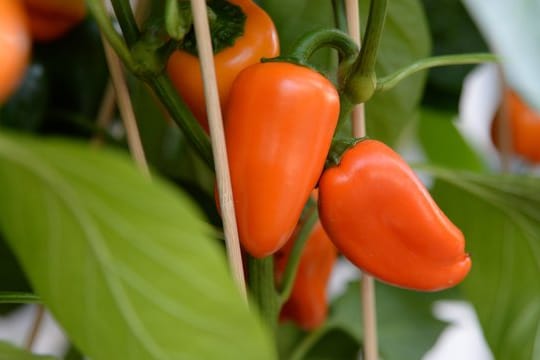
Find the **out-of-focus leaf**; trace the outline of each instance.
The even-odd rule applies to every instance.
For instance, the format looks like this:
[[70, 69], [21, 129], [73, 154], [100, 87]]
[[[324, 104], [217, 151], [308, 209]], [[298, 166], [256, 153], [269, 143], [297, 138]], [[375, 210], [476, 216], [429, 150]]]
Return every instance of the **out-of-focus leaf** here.
[[0, 341], [0, 360], [55, 360], [58, 359], [52, 356], [38, 355], [30, 353], [24, 350], [11, 345], [5, 342]]
[[455, 126], [453, 121], [456, 115], [446, 112], [439, 111], [432, 109], [423, 109], [421, 113], [421, 119], [418, 128], [418, 134], [420, 142], [430, 162], [451, 168], [464, 170], [481, 171], [486, 168], [479, 156], [467, 143]]
[[515, 89], [531, 104], [540, 111], [540, 72], [537, 67], [540, 62], [540, 29], [537, 22], [540, 17], [540, 2], [535, 0], [493, 0], [489, 1], [479, 0], [462, 0], [471, 15], [475, 20], [493, 51], [501, 56], [503, 69], [508, 80], [509, 85]]
[[[422, 0], [424, 5], [433, 41], [433, 55], [441, 55], [485, 52], [487, 47], [481, 35], [461, 2], [453, 0]], [[457, 109], [463, 81], [465, 77], [474, 65], [459, 65], [434, 68], [429, 71], [424, 98], [424, 102], [433, 106], [440, 106], [451, 109]]]
[[203, 221], [199, 211], [187, 197], [156, 177], [150, 181], [140, 173], [126, 155], [110, 150], [95, 150], [84, 144], [59, 139], [39, 140], [0, 133], [0, 228], [22, 264], [35, 290], [77, 346], [88, 356], [95, 360], [124, 359], [192, 359], [241, 358], [274, 359], [274, 351], [257, 316], [249, 310], [232, 280], [224, 256], [208, 224]]
[[439, 180], [433, 190], [434, 198], [449, 217], [464, 233], [467, 241], [466, 247], [471, 256], [473, 265], [470, 273], [463, 284], [464, 296], [474, 304], [488, 343], [496, 359], [540, 359], [539, 333], [540, 325], [540, 284], [537, 280], [540, 276], [540, 178], [511, 175], [495, 175], [472, 173], [443, 169], [425, 168]]
[[[447, 297], [445, 292], [435, 294], [415, 292], [377, 283], [377, 307], [379, 346], [381, 357], [388, 360], [416, 360], [421, 358], [434, 344], [445, 327], [444, 323], [434, 318], [432, 314], [432, 306], [435, 301]], [[360, 302], [360, 284], [356, 281], [350, 283], [345, 293], [336, 299], [332, 305], [328, 320], [321, 328], [312, 333], [304, 334], [298, 330], [295, 332], [288, 327], [281, 330], [294, 339], [293, 344], [281, 340], [282, 352], [288, 355], [303, 353], [306, 359], [349, 359], [356, 358], [363, 340], [362, 318]], [[339, 352], [335, 344], [340, 344]]]

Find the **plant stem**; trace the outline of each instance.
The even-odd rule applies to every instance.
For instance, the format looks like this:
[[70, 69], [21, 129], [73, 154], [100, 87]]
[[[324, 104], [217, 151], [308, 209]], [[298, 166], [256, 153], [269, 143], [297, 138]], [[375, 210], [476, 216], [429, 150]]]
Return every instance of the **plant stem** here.
[[279, 311], [278, 295], [277, 295], [274, 284], [274, 266], [273, 257], [270, 256], [260, 259], [255, 258], [250, 256], [248, 260], [249, 276], [249, 285], [253, 300], [257, 306], [265, 323], [272, 332], [276, 330]]
[[345, 15], [344, 0], [332, 0], [332, 4], [334, 19], [334, 23], [337, 28], [341, 31], [345, 32], [347, 29], [347, 23]]
[[191, 144], [208, 166], [210, 169], [214, 169], [214, 163], [211, 144], [207, 135], [197, 121], [185, 103], [181, 101], [176, 91], [168, 78], [164, 75], [161, 75], [149, 80], [149, 84], [165, 106], [169, 112], [172, 118], [184, 133]]
[[37, 303], [41, 303], [40, 298], [36, 295], [31, 293], [13, 292], [0, 292], [0, 304], [24, 304]]
[[387, 0], [371, 0], [369, 17], [367, 23], [365, 39], [362, 45], [359, 56], [352, 67], [352, 70], [347, 80], [346, 87], [346, 93], [354, 104], [366, 102], [373, 95], [376, 85], [375, 67], [378, 51], [386, 17], [387, 9]]
[[391, 74], [381, 78], [377, 82], [376, 91], [379, 92], [390, 90], [405, 78], [412, 75], [417, 72], [431, 68], [436, 67], [453, 65], [474, 64], [488, 62], [494, 62], [498, 61], [497, 56], [487, 53], [475, 53], [471, 54], [448, 55], [432, 57], [420, 60], [397, 71]]
[[316, 204], [313, 200], [308, 206], [308, 215], [296, 238], [285, 268], [279, 296], [281, 307], [288, 299], [292, 291], [297, 272], [300, 262], [302, 252], [315, 224], [318, 219], [318, 212], [316, 208]]
[[137, 65], [124, 41], [114, 28], [111, 22], [106, 9], [103, 4], [102, 0], [87, 0], [86, 3], [90, 11], [97, 23], [103, 35], [107, 40], [125, 65], [133, 72], [136, 73], [137, 69]]
[[140, 33], [132, 10], [130, 2], [127, 0], [111, 0], [112, 5], [115, 13], [119, 22], [125, 40], [127, 44], [128, 48], [131, 48], [140, 37]]

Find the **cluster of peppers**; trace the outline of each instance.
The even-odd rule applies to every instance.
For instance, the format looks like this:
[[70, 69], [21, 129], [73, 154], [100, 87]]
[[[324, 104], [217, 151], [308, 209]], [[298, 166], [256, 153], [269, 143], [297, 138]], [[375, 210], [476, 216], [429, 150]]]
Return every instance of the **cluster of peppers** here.
[[85, 18], [87, 11], [84, 0], [11, 0], [0, 2], [0, 46], [1, 50], [0, 55], [0, 104], [4, 102], [16, 89], [22, 80], [30, 58], [32, 41], [43, 42], [55, 40], [65, 34]]
[[[332, 82], [308, 65], [306, 59], [321, 46], [333, 46], [339, 50], [344, 63], [350, 64], [351, 56], [359, 56], [355, 45], [343, 40], [346, 35], [333, 32], [328, 38], [339, 35], [338, 45], [320, 38], [314, 42], [308, 40], [296, 47], [291, 57], [280, 59], [277, 33], [269, 16], [250, 0], [229, 0], [230, 4], [240, 7], [246, 16], [244, 31], [233, 45], [215, 55], [216, 70], [224, 123], [233, 195], [240, 240], [244, 250], [253, 257], [260, 259], [274, 256], [276, 282], [279, 287], [295, 238], [302, 212], [313, 190], [319, 188], [318, 213], [321, 220], [315, 225], [303, 250], [291, 295], [281, 309], [281, 319], [291, 319], [305, 329], [315, 328], [325, 320], [327, 308], [326, 287], [338, 251], [360, 269], [387, 283], [405, 288], [423, 291], [434, 291], [452, 287], [464, 279], [471, 266], [471, 260], [466, 252], [463, 234], [440, 210], [415, 174], [398, 154], [378, 140], [356, 139], [344, 142], [334, 138], [335, 130], [349, 114], [353, 104], [346, 99], [346, 91], [338, 91]], [[191, 71], [198, 60], [196, 56], [180, 48], [170, 57], [167, 70], [178, 90], [204, 128], [208, 129], [200, 74]]]

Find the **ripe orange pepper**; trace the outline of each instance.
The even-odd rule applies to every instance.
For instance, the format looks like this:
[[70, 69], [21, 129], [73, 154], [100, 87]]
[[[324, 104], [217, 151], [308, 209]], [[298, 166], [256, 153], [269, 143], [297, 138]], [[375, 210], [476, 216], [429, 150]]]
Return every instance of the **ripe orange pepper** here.
[[[233, 4], [239, 6], [246, 15], [244, 34], [236, 40], [233, 46], [226, 48], [214, 55], [214, 61], [220, 101], [222, 107], [226, 104], [232, 83], [240, 71], [252, 64], [260, 62], [261, 58], [270, 58], [279, 55], [279, 42], [276, 29], [270, 17], [251, 0], [228, 0]], [[203, 83], [201, 75], [199, 58], [187, 52], [178, 50], [170, 56], [167, 67], [167, 71], [173, 84], [187, 104], [203, 128], [208, 132], [208, 126], [205, 103]]]
[[327, 233], [340, 252], [359, 268], [379, 279], [390, 284], [415, 290], [434, 291], [451, 287], [459, 283], [470, 270], [471, 260], [464, 250], [465, 243], [463, 234], [440, 210], [423, 185], [403, 159], [389, 147], [375, 140], [366, 140], [358, 143], [344, 153], [339, 165], [329, 168], [323, 173], [319, 185], [319, 209], [320, 219]]
[[4, 102], [16, 89], [22, 79], [28, 64], [31, 47], [31, 42], [26, 15], [21, 3], [19, 0], [4, 0], [0, 2], [0, 104]]
[[269, 256], [283, 246], [295, 228], [304, 206], [322, 171], [339, 115], [339, 96], [332, 83], [319, 73], [306, 67], [284, 62], [269, 62], [252, 65], [240, 73], [233, 84], [225, 111], [224, 123], [233, 195], [240, 241], [249, 254], [258, 258]]
[[54, 40], [61, 37], [84, 19], [87, 13], [86, 6], [84, 0], [23, 0], [26, 7], [30, 22], [30, 27], [33, 39], [37, 41], [45, 42]]
[[[306, 330], [312, 330], [323, 324], [327, 316], [328, 307], [327, 294], [327, 285], [334, 265], [337, 258], [337, 250], [326, 234], [321, 224], [317, 221], [304, 247], [291, 294], [289, 298], [282, 308], [280, 316], [281, 320], [292, 320], [302, 328]], [[279, 283], [284, 271], [295, 240], [294, 236], [274, 255], [276, 279]]]
[[[509, 128], [511, 136], [511, 147], [514, 153], [521, 156], [529, 161], [533, 163], [540, 163], [540, 114], [525, 103], [515, 91], [508, 89], [504, 91], [503, 100], [505, 102], [509, 123]], [[496, 116], [492, 125], [492, 140], [496, 147], [500, 148], [497, 131], [500, 125], [499, 120], [499, 116]]]

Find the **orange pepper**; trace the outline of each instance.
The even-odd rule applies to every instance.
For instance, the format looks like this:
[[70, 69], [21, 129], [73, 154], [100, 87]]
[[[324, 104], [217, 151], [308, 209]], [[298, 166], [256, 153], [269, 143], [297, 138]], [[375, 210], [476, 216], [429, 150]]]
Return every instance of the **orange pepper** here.
[[28, 26], [28, 20], [22, 4], [19, 0], [4, 0], [0, 2], [0, 104], [4, 102], [16, 89], [21, 81], [28, 64], [31, 48], [31, 41]]
[[424, 186], [403, 159], [389, 147], [375, 140], [364, 140], [345, 151], [338, 165], [325, 170], [319, 183], [319, 209], [320, 219], [328, 235], [341, 253], [360, 269], [389, 284], [416, 290], [434, 291], [452, 287], [464, 279], [471, 267], [471, 259], [464, 251], [465, 242], [463, 234], [440, 210]]
[[[323, 324], [326, 319], [328, 310], [327, 285], [334, 265], [337, 258], [337, 250], [318, 221], [313, 228], [303, 250], [291, 294], [281, 311], [280, 315], [281, 321], [291, 320], [306, 330], [312, 330]], [[276, 281], [280, 281], [284, 271], [295, 240], [294, 236], [274, 255], [275, 263]]]
[[61, 37], [84, 19], [87, 13], [86, 6], [84, 0], [23, 0], [27, 10], [30, 22], [30, 27], [33, 39], [37, 41], [45, 42], [54, 40]]
[[[236, 39], [233, 46], [226, 48], [214, 55], [214, 61], [220, 101], [222, 107], [226, 104], [232, 84], [239, 72], [250, 65], [260, 62], [261, 58], [276, 57], [279, 53], [279, 42], [276, 29], [270, 17], [251, 0], [230, 0], [231, 3], [240, 7], [247, 17], [243, 35]], [[167, 71], [173, 84], [187, 104], [203, 128], [208, 132], [208, 126], [205, 103], [203, 83], [200, 68], [200, 62], [198, 57], [184, 51], [178, 50], [171, 55], [168, 62]]]

